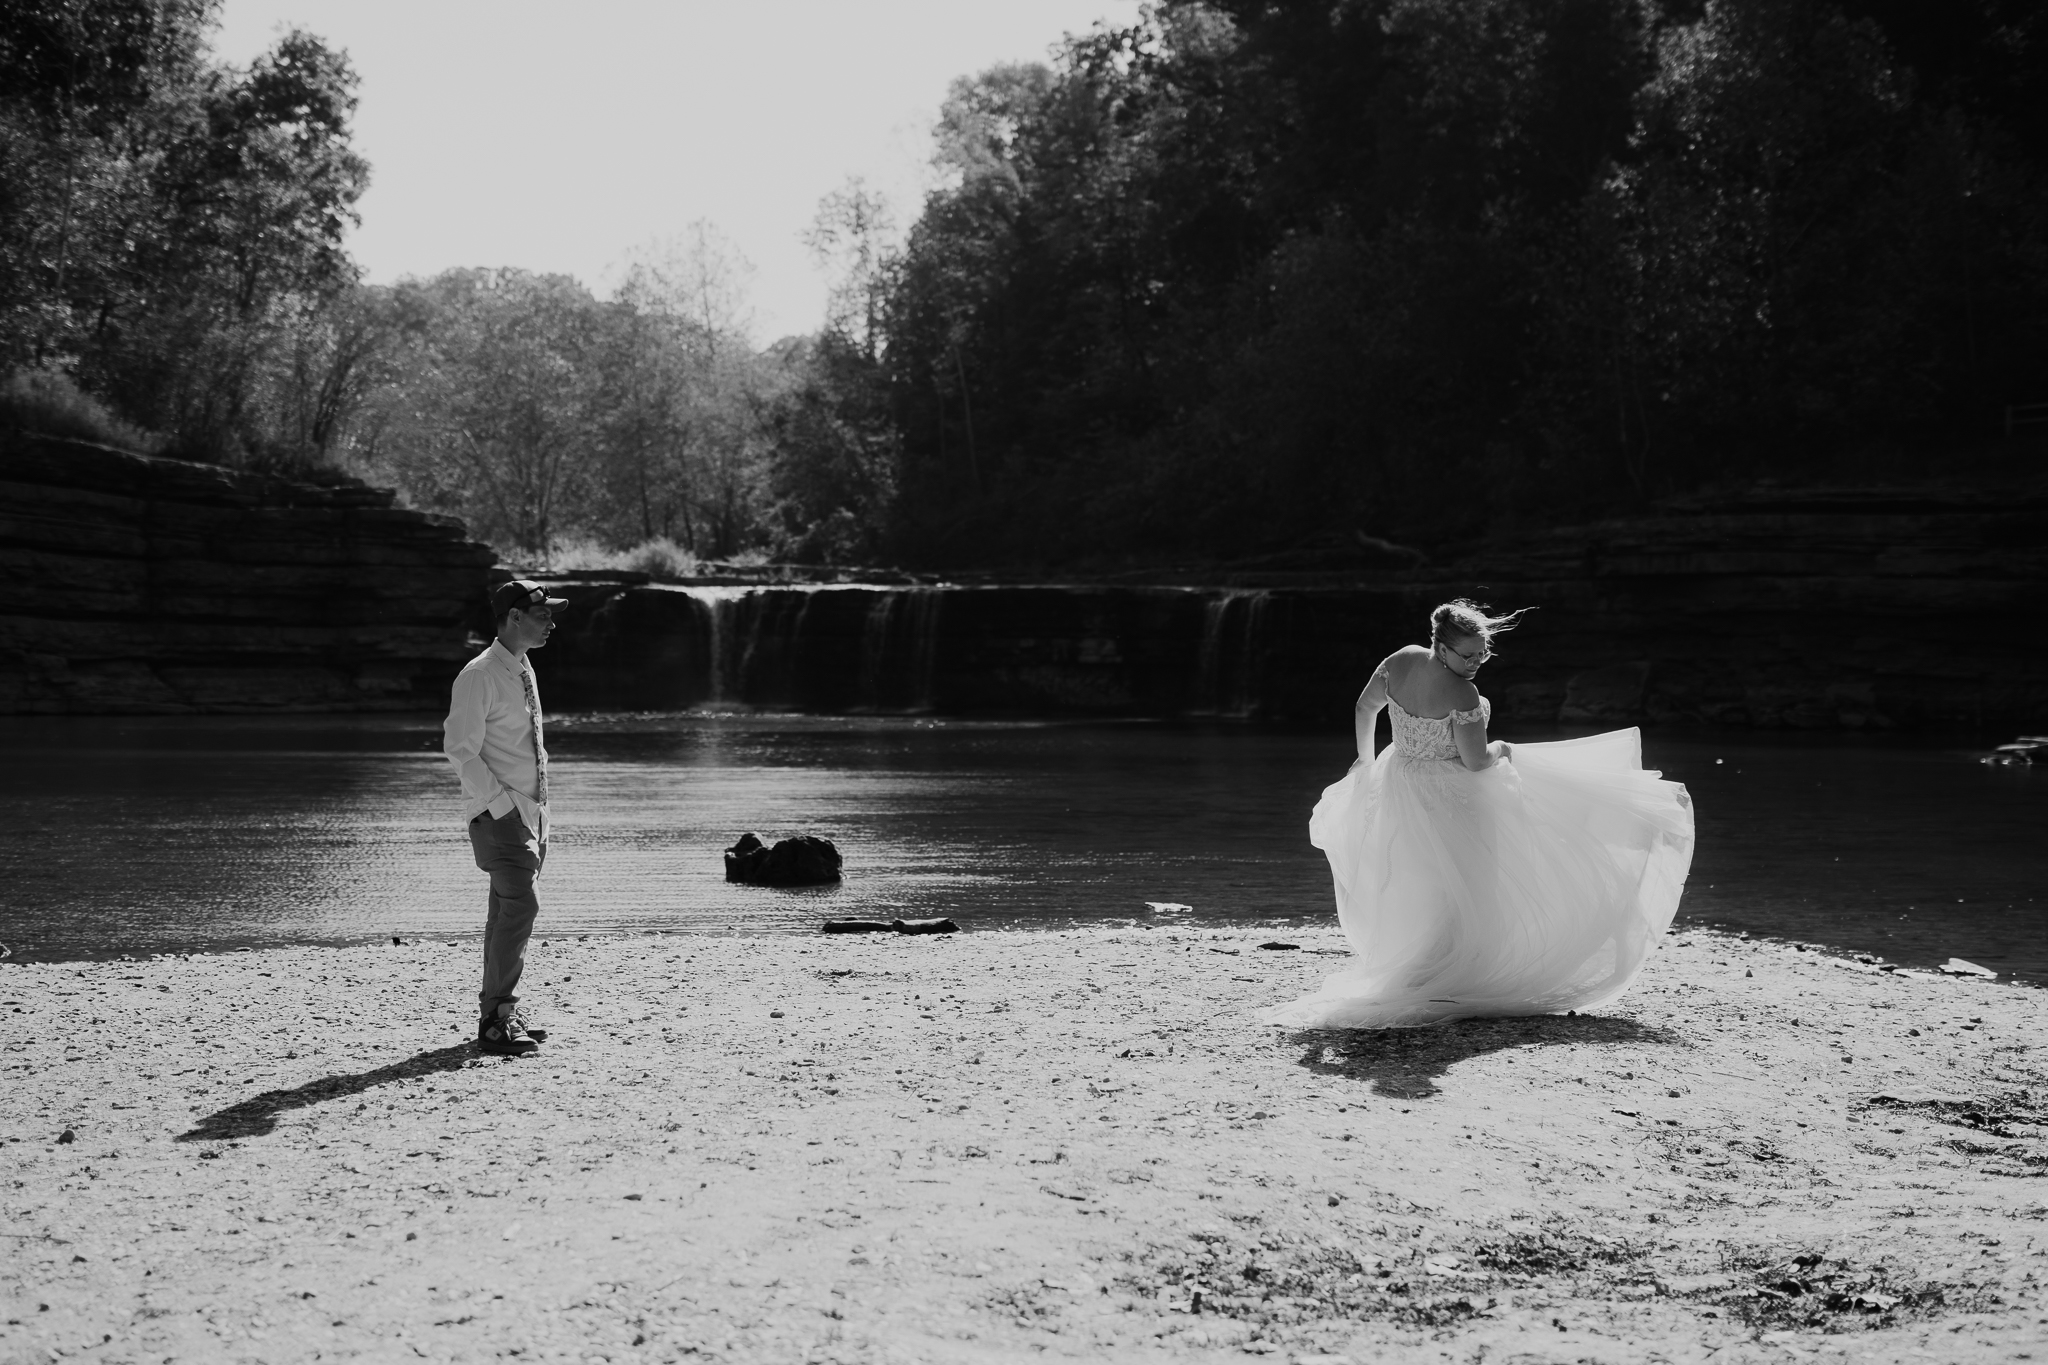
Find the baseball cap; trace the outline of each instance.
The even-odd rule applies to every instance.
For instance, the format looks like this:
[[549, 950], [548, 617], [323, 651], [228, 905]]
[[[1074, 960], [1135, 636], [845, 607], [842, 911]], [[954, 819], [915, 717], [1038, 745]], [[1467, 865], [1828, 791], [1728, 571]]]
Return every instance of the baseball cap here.
[[493, 617], [501, 617], [513, 608], [528, 610], [543, 606], [553, 611], [568, 605], [568, 599], [549, 596], [541, 585], [529, 579], [515, 579], [499, 585], [492, 592], [490, 601]]

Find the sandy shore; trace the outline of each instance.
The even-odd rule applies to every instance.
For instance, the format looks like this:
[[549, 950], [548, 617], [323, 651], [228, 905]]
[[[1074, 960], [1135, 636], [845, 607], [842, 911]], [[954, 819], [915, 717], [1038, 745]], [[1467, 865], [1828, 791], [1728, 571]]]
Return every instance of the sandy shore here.
[[475, 945], [428, 942], [86, 964], [1, 964], [0, 1361], [602, 1360], [911, 1361], [1205, 1359], [1535, 1361], [2048, 1360], [2048, 1139], [2041, 992], [1982, 981], [1886, 973], [1787, 947], [1699, 933], [1672, 936], [1622, 1006], [1606, 1016], [1489, 1021], [1400, 1033], [1290, 1035], [1252, 1022], [1253, 1010], [1301, 992], [1337, 961], [1335, 932], [1285, 934], [1301, 951], [1260, 950], [1270, 933], [1126, 930], [917, 939], [592, 938], [535, 948], [528, 1002], [556, 1035], [538, 1059], [480, 1059], [468, 1045]]

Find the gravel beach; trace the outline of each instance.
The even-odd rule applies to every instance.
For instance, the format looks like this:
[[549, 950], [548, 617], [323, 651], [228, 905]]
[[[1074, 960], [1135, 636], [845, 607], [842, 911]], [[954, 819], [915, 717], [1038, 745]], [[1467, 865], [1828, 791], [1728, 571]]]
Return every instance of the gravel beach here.
[[1336, 931], [1230, 931], [1127, 929], [819, 939], [666, 935], [535, 941], [526, 1001], [553, 1036], [536, 1058], [483, 1058], [471, 1046], [476, 944], [430, 941], [81, 963], [1, 963], [0, 1361], [641, 1360], [960, 1362], [1059, 1359], [1538, 1361], [2048, 1360], [2048, 1092], [2041, 993], [1996, 982], [1892, 971], [1781, 943], [1675, 932], [1619, 1007], [1602, 1016], [1474, 1021], [1402, 1032], [1294, 1034], [1255, 1023], [1254, 1011], [1307, 991], [1344, 953]]

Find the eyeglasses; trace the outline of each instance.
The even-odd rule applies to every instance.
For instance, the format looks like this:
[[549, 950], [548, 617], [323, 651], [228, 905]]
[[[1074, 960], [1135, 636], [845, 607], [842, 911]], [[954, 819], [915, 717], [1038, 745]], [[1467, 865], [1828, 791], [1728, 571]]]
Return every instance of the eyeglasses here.
[[1441, 647], [1448, 650], [1469, 666], [1476, 666], [1485, 662], [1492, 657], [1492, 652], [1489, 647], [1482, 645], [1482, 652], [1476, 656], [1468, 655], [1453, 645], [1445, 643]]

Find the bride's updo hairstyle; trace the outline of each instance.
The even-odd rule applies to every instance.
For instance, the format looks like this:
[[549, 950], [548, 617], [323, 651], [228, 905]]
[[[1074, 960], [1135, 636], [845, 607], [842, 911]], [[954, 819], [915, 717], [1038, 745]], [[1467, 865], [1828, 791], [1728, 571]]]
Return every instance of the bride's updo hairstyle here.
[[1489, 616], [1485, 605], [1461, 598], [1437, 606], [1431, 613], [1431, 648], [1452, 639], [1477, 639], [1489, 645], [1494, 635], [1513, 629], [1519, 622], [1519, 618], [1532, 608], [1525, 608], [1499, 616]]

